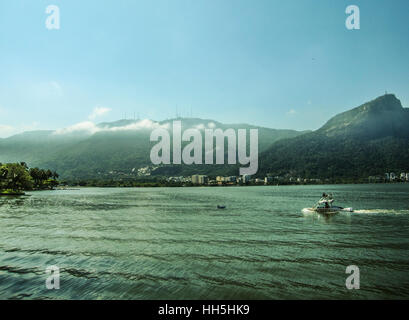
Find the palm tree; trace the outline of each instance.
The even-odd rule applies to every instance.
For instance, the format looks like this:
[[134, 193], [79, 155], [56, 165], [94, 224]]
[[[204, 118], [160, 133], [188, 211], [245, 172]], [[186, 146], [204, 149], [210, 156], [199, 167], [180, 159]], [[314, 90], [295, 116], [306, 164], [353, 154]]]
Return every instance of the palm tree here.
[[53, 171], [52, 175], [53, 179], [57, 180], [59, 178], [59, 174], [55, 171]]

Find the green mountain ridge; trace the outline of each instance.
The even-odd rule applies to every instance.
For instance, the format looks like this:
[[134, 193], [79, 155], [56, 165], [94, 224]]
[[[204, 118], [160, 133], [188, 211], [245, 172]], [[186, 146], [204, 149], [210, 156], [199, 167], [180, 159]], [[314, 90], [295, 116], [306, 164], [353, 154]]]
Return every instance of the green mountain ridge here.
[[[95, 126], [101, 131], [92, 133], [81, 130], [61, 134], [54, 131], [41, 131], [27, 132], [0, 140], [0, 162], [15, 162], [24, 161], [31, 167], [37, 166], [57, 171], [62, 178], [74, 179], [102, 178], [106, 179], [121, 176], [135, 177], [135, 170], [152, 165], [150, 158], [150, 151], [155, 143], [150, 141], [150, 134], [153, 127], [167, 125], [171, 128], [172, 120], [181, 120], [183, 129], [195, 127], [202, 128], [208, 126], [210, 122], [214, 127], [224, 130], [228, 128], [239, 129], [251, 129], [255, 128], [259, 130], [259, 150], [264, 151], [275, 142], [281, 139], [294, 137], [304, 133], [293, 130], [278, 130], [243, 124], [224, 124], [210, 119], [188, 118], [178, 118], [159, 122], [148, 120], [120, 120], [108, 123], [101, 123]], [[216, 165], [190, 166], [183, 166], [159, 167], [153, 174], [157, 175], [166, 174], [190, 175], [198, 171], [210, 174], [222, 173], [230, 170], [231, 166]]]
[[385, 172], [409, 172], [409, 110], [402, 107], [401, 102], [392, 94], [387, 94], [346, 112], [337, 115], [332, 118], [318, 130], [293, 138], [279, 141], [260, 155], [260, 168], [258, 175], [262, 176], [267, 175], [279, 176], [288, 175], [305, 178], [335, 179], [359, 179], [366, 178], [371, 175], [381, 175]]
[[93, 132], [69, 130], [63, 134], [52, 131], [41, 131], [27, 132], [4, 139], [0, 139], [0, 162], [26, 161], [30, 167], [36, 166], [58, 171], [62, 178], [77, 179], [99, 178], [104, 179], [124, 177], [134, 178], [138, 169], [149, 167], [150, 174], [157, 176], [186, 176], [194, 174], [219, 175], [238, 175], [239, 165], [179, 165], [153, 166], [150, 160], [150, 151], [155, 143], [150, 141], [151, 130], [158, 126], [171, 126], [172, 120], [181, 120], [183, 130], [196, 127], [202, 130], [209, 126], [222, 129], [250, 129], [255, 128], [259, 130], [259, 170], [255, 176], [288, 176], [306, 178], [315, 178], [348, 181], [363, 179], [371, 175], [382, 175], [386, 172], [409, 172], [409, 109], [403, 108], [401, 102], [392, 94], [386, 94], [352, 109], [334, 116], [316, 131], [279, 130], [243, 124], [224, 124], [210, 119], [188, 118], [179, 118], [157, 122], [149, 120], [120, 120], [96, 125]]

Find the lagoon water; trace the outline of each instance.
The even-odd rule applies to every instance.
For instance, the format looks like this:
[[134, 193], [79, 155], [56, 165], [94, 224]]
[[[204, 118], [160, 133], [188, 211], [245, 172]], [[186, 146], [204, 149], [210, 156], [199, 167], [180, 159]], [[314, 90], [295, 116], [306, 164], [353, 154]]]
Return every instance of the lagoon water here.
[[[10, 198], [0, 197], [0, 298], [5, 299], [369, 299], [409, 299], [409, 184], [374, 185], [289, 186], [186, 188], [86, 188], [78, 190], [31, 192], [28, 197]], [[329, 219], [313, 213], [303, 213], [303, 208], [312, 206], [324, 191], [334, 193], [337, 205], [356, 208], [354, 213], [343, 212]], [[351, 264], [360, 268], [360, 290], [346, 290], [346, 268]], [[45, 268], [52, 265], [60, 267], [60, 290], [47, 290]], [[217, 210], [217, 204], [227, 205], [226, 210]]]

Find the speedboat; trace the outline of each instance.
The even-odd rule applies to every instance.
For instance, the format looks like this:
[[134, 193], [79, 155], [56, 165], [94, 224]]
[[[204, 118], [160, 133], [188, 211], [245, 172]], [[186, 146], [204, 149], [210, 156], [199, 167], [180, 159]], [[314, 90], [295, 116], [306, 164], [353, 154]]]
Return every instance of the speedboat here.
[[341, 211], [349, 212], [353, 212], [353, 208], [345, 208], [337, 206], [334, 205], [334, 199], [332, 194], [328, 194], [324, 193], [320, 200], [317, 203], [314, 207], [310, 208], [307, 209], [310, 211], [314, 211], [321, 214], [326, 215], [330, 215], [335, 214]]

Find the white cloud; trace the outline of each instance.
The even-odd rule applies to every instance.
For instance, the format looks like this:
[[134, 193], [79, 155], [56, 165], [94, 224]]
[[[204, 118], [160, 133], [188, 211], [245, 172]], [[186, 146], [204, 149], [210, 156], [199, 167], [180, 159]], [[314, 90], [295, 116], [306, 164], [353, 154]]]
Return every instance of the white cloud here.
[[80, 133], [93, 134], [99, 132], [107, 132], [130, 131], [134, 131], [146, 129], [153, 129], [161, 127], [167, 129], [169, 128], [169, 124], [160, 125], [159, 123], [146, 119], [132, 123], [128, 125], [117, 127], [100, 127], [96, 125], [91, 121], [87, 121], [76, 124], [66, 128], [56, 130], [53, 134], [61, 134]]
[[124, 126], [120, 127], [106, 128], [102, 129], [105, 131], [120, 131], [133, 130], [154, 129], [159, 128], [159, 127], [167, 129], [169, 128], [169, 124], [160, 125], [159, 123], [146, 119]]
[[293, 109], [290, 109], [287, 113], [287, 115], [293, 115], [297, 114], [297, 111]]
[[57, 129], [54, 133], [55, 134], [67, 134], [76, 132], [93, 134], [99, 131], [99, 129], [93, 122], [89, 121], [85, 121], [85, 122], [78, 123], [69, 127], [61, 129]]
[[102, 107], [95, 107], [93, 111], [89, 116], [90, 121], [91, 120], [94, 120], [96, 118], [104, 115], [110, 112], [111, 110], [110, 108]]

